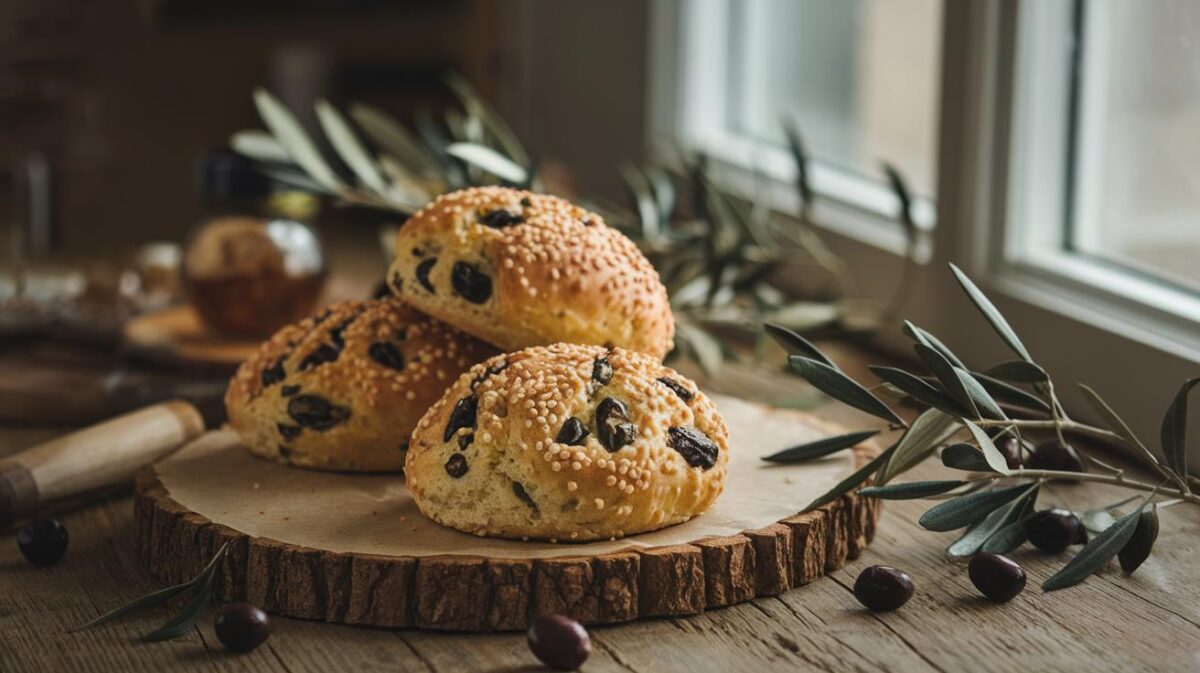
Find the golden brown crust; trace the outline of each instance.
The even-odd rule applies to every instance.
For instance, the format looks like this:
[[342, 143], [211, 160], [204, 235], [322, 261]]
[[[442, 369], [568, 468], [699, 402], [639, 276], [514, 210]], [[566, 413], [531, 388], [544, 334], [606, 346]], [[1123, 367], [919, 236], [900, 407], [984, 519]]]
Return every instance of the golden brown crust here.
[[419, 508], [430, 518], [449, 526], [480, 535], [578, 541], [618, 537], [680, 523], [706, 510], [723, 490], [728, 458], [728, 429], [712, 402], [691, 382], [644, 354], [595, 346], [557, 344], [494, 357], [462, 375], [420, 421], [406, 460], [406, 482]]
[[507, 350], [561, 342], [616, 346], [652, 355], [660, 360], [672, 347], [674, 325], [666, 290], [651, 264], [630, 239], [604, 224], [602, 218], [557, 197], [498, 187], [479, 187], [444, 195], [411, 217], [400, 230], [396, 242], [396, 260], [388, 275], [394, 291], [415, 307]]
[[403, 469], [404, 455], [412, 430], [423, 413], [454, 379], [472, 365], [495, 353], [495, 349], [453, 328], [422, 315], [397, 299], [338, 303], [298, 323], [283, 328], [262, 345], [257, 354], [241, 366], [230, 383], [225, 400], [229, 421], [249, 450], [259, 456], [317, 469], [361, 471], [391, 471]]

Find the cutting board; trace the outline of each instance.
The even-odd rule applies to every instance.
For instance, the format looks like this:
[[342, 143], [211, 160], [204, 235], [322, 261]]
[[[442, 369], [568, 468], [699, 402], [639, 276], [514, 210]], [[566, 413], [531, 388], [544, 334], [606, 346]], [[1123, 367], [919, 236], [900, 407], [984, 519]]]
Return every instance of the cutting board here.
[[847, 495], [809, 513], [800, 509], [879, 453], [871, 443], [801, 465], [774, 465], [760, 459], [770, 453], [843, 430], [802, 412], [774, 409], [731, 397], [713, 396], [732, 432], [726, 491], [709, 511], [681, 525], [616, 540], [577, 544], [510, 541], [476, 537], [439, 526], [419, 513], [399, 474], [368, 475], [311, 471], [261, 460], [248, 454], [231, 431], [212, 431], [140, 474], [135, 506], [140, 554], [154, 576], [172, 585], [190, 578], [227, 542], [230, 548], [223, 564], [221, 595], [225, 600], [247, 600], [272, 613], [343, 623], [463, 631], [521, 630], [538, 614], [565, 613], [591, 625], [653, 617], [686, 615], [780, 593], [811, 582], [857, 556], [871, 540], [879, 513], [878, 501]]

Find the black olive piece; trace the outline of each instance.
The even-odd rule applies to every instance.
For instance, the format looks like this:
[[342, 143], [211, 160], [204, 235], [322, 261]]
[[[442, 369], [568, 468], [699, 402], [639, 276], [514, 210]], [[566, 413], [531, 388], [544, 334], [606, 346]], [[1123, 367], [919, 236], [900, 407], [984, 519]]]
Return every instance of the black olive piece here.
[[701, 468], [707, 470], [715, 466], [719, 452], [719, 447], [705, 434], [693, 426], [679, 426], [668, 428], [668, 434], [667, 445], [681, 454], [689, 466]]
[[694, 393], [687, 388], [683, 383], [668, 377], [660, 377], [657, 380], [676, 394], [679, 398], [685, 402], [690, 402], [694, 397]]
[[460, 478], [467, 473], [469, 467], [466, 458], [460, 453], [454, 453], [449, 458], [445, 464], [444, 468], [449, 475], [454, 478]]
[[219, 612], [214, 625], [214, 630], [221, 643], [231, 651], [239, 653], [250, 652], [266, 641], [270, 634], [270, 625], [268, 616], [263, 610], [249, 603], [241, 602], [225, 605]]
[[321, 431], [327, 430], [346, 420], [351, 414], [348, 408], [333, 404], [328, 400], [320, 396], [309, 394], [305, 394], [290, 398], [287, 409], [288, 415], [301, 427]]
[[408, 440], [401, 442], [400, 447], [401, 452], [405, 452], [409, 449], [410, 443]]
[[471, 303], [481, 304], [487, 301], [492, 293], [492, 281], [490, 276], [483, 272], [475, 265], [465, 262], [459, 261], [452, 266], [451, 283], [456, 293]]
[[1032, 449], [1029, 456], [1024, 462], [1024, 466], [1030, 469], [1081, 472], [1086, 472], [1086, 468], [1081, 457], [1074, 448], [1056, 439], [1052, 439], [1039, 444]]
[[284, 367], [284, 363], [286, 355], [279, 357], [273, 364], [263, 369], [260, 377], [263, 388], [268, 387], [283, 380], [286, 375]]
[[493, 228], [502, 228], [522, 223], [524, 219], [523, 215], [519, 213], [515, 213], [504, 209], [497, 209], [484, 214], [479, 217], [479, 222], [484, 225]]
[[370, 358], [382, 366], [399, 371], [404, 369], [405, 365], [404, 357], [398, 347], [393, 343], [389, 341], [372, 343], [368, 348], [368, 354]]
[[555, 441], [561, 444], [576, 446], [580, 446], [584, 445], [586, 437], [590, 434], [589, 431], [580, 419], [576, 417], [569, 417], [564, 423], [557, 435]]
[[448, 442], [457, 430], [461, 428], [475, 428], [478, 405], [478, 400], [473, 396], [467, 396], [457, 402], [450, 415], [444, 434], [444, 442]]
[[340, 349], [328, 343], [322, 343], [312, 352], [301, 361], [298, 367], [299, 371], [306, 371], [320, 365], [336, 361], [340, 355]]
[[473, 441], [475, 437], [474, 433], [464, 433], [457, 438], [458, 445], [460, 450], [465, 450]]
[[429, 274], [433, 267], [437, 261], [437, 257], [422, 260], [416, 267], [415, 272], [416, 278], [422, 287], [432, 294], [437, 293], [429, 278]]
[[601, 443], [610, 453], [615, 452], [634, 441], [638, 434], [637, 427], [630, 423], [625, 405], [621, 402], [612, 398], [604, 398], [597, 407], [596, 416], [597, 435]]
[[403, 290], [403, 279], [399, 272], [400, 271], [393, 271], [390, 275], [388, 280], [392, 294], [397, 295]]
[[538, 508], [536, 504], [523, 486], [519, 482], [513, 481], [513, 491], [516, 497], [532, 509], [537, 510]]
[[579, 622], [564, 615], [545, 615], [535, 618], [527, 633], [527, 642], [532, 653], [546, 666], [559, 671], [573, 671], [579, 669], [589, 657], [591, 652], [590, 636], [586, 630]]
[[299, 392], [301, 387], [298, 385], [283, 385], [280, 390], [280, 395], [283, 397], [289, 397], [294, 395]]
[[277, 423], [277, 429], [280, 435], [285, 439], [293, 439], [301, 433], [302, 428], [298, 426], [281, 423]]
[[69, 536], [66, 528], [58, 520], [50, 518], [39, 518], [29, 522], [18, 531], [17, 542], [20, 552], [32, 565], [46, 567], [56, 564], [64, 555], [69, 544]]
[[601, 384], [609, 384], [613, 375], [613, 369], [609, 361], [606, 357], [596, 358], [593, 364], [592, 379]]
[[524, 207], [529, 207], [533, 204], [529, 197], [523, 197], [520, 201], [520, 205]]
[[1043, 551], [1053, 553], [1061, 552], [1071, 545], [1079, 543], [1083, 524], [1077, 516], [1068, 510], [1054, 508], [1039, 511], [1025, 521], [1024, 526], [1029, 540], [1034, 546]]
[[1004, 458], [1009, 469], [1019, 469], [1022, 463], [1020, 443], [1019, 440], [1011, 435], [1005, 435], [994, 440], [994, 444], [1000, 453]]
[[1020, 593], [1025, 588], [1027, 578], [1024, 569], [1017, 563], [1004, 556], [990, 553], [980, 553], [971, 559], [968, 566], [968, 574], [975, 587], [987, 598], [996, 602], [1007, 602]]
[[873, 612], [891, 611], [899, 608], [911, 598], [914, 592], [914, 585], [911, 577], [905, 572], [889, 566], [870, 566], [860, 573], [854, 585], [854, 594], [861, 604]]

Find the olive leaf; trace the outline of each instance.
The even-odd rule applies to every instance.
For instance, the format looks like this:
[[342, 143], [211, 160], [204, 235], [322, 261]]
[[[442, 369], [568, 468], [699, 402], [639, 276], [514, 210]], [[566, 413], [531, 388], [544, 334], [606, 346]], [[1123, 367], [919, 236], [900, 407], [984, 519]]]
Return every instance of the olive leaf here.
[[916, 342], [936, 350], [953, 365], [963, 369], [967, 369], [966, 365], [943, 343], [934, 335], [906, 320], [904, 320], [903, 332]]
[[664, 170], [655, 166], [645, 167], [644, 171], [651, 184], [655, 202], [659, 210], [659, 220], [663, 223], [664, 229], [668, 226], [675, 208], [676, 196], [675, 188], [669, 174]]
[[931, 370], [937, 380], [942, 384], [943, 388], [955, 402], [968, 412], [968, 416], [972, 418], [979, 418], [980, 414], [974, 399], [964, 384], [963, 380], [958, 374], [958, 369], [938, 350], [923, 343], [915, 343], [913, 347], [916, 352]]
[[964, 416], [968, 414], [952, 398], [919, 377], [901, 369], [890, 367], [870, 365], [868, 368], [880, 379], [892, 385], [919, 402], [955, 416]]
[[879, 433], [878, 429], [844, 434], [824, 438], [781, 451], [761, 458], [765, 461], [790, 464], [803, 462], [828, 455], [854, 446]]
[[321, 155], [312, 140], [289, 110], [266, 90], [260, 87], [254, 91], [254, 100], [260, 115], [270, 131], [294, 162], [300, 166], [314, 180], [328, 189], [338, 191], [346, 187]]
[[896, 500], [909, 499], [916, 499], [944, 493], [964, 485], [969, 482], [958, 480], [931, 480], [862, 488], [857, 492], [861, 496]]
[[384, 179], [375, 161], [363, 146], [340, 113], [327, 100], [319, 100], [315, 106], [318, 121], [333, 147], [345, 163], [366, 187], [379, 194], [383, 194], [387, 191]]
[[929, 456], [949, 435], [956, 431], [957, 419], [936, 409], [928, 409], [916, 418], [896, 445], [896, 450], [877, 475], [877, 482], [882, 485], [887, 483], [896, 476], [906, 471]]
[[1001, 338], [1012, 350], [1026, 361], [1033, 362], [1030, 354], [1000, 312], [967, 275], [951, 262], [950, 268], [958, 282], [971, 300]]
[[1141, 496], [1135, 495], [1118, 502], [1102, 507], [1089, 509], [1077, 515], [1088, 532], [1099, 533], [1109, 527], [1121, 514], [1119, 508], [1136, 500], [1140, 500]]
[[784, 117], [782, 124], [797, 172], [796, 185], [801, 198], [801, 209], [809, 209], [813, 200], [813, 193], [808, 174], [808, 158], [802, 137], [794, 120], [790, 117]]
[[513, 183], [524, 183], [528, 178], [527, 169], [493, 149], [483, 145], [465, 142], [455, 142], [446, 146], [444, 151], [448, 154], [504, 180]]
[[[947, 548], [947, 554], [953, 557], [963, 557], [975, 554], [1000, 532], [1018, 521], [1026, 510], [1029, 496], [1036, 496], [1039, 484], [1035, 483], [1026, 487], [1024, 492], [1009, 502], [997, 508], [969, 529], [967, 533]], [[1009, 542], [1005, 539], [1004, 544]]]
[[1025, 522], [1035, 509], [1037, 497], [1040, 491], [1040, 486], [1028, 496], [1024, 498], [1020, 507], [1013, 511], [1013, 515], [1007, 524], [1000, 528], [985, 541], [978, 551], [999, 554], [1006, 554], [1020, 547], [1028, 538]]
[[1077, 584], [1101, 568], [1129, 542], [1138, 526], [1143, 508], [1139, 506], [1138, 510], [1123, 516], [1110, 526], [1090, 540], [1084, 548], [1061, 569], [1043, 583], [1042, 588], [1046, 591], [1052, 591]]
[[1007, 473], [1009, 470], [1006, 459], [1000, 452], [990, 437], [977, 425], [969, 421], [964, 420], [964, 424], [974, 439], [978, 444], [989, 467], [992, 471], [1000, 473]]
[[790, 368], [819, 390], [844, 403], [896, 425], [904, 425], [903, 421], [877, 397], [840, 371], [823, 362], [796, 355], [790, 355], [788, 359]]
[[926, 529], [939, 532], [955, 530], [972, 524], [1019, 495], [1023, 491], [1027, 489], [1027, 484], [1003, 488], [987, 490], [969, 494], [936, 505], [921, 516], [918, 523]]
[[1048, 374], [1038, 365], [1032, 362], [1020, 360], [1001, 363], [989, 368], [985, 373], [989, 376], [1006, 381], [1034, 384], [1047, 382], [1049, 378]]
[[680, 321], [676, 326], [676, 339], [689, 350], [694, 359], [708, 377], [714, 376], [720, 369], [723, 359], [723, 352], [720, 342], [706, 331], [689, 323]]
[[834, 486], [828, 491], [805, 507], [802, 513], [811, 511], [828, 503], [847, 493], [852, 489], [864, 483], [876, 469], [890, 458], [896, 446], [892, 446], [881, 453], [876, 457]]
[[1043, 411], [1049, 413], [1050, 407], [1044, 400], [1028, 392], [996, 378], [977, 372], [972, 372], [973, 378], [996, 400], [1010, 405]]
[[1193, 377], [1184, 382], [1166, 413], [1162, 422], [1161, 431], [1161, 445], [1167, 460], [1167, 464], [1176, 475], [1182, 476], [1187, 474], [1186, 430], [1188, 411], [1188, 397], [1190, 392], [1200, 381], [1200, 377]]
[[987, 389], [975, 375], [955, 366], [954, 372], [962, 383], [964, 388], [974, 404], [984, 417], [994, 419], [1005, 419], [1006, 416]]
[[129, 603], [108, 612], [90, 621], [70, 629], [66, 632], [72, 633], [87, 629], [164, 603], [213, 576], [216, 572], [217, 566], [224, 557], [228, 548], [228, 543], [225, 543], [196, 577], [183, 583], [152, 592]]
[[237, 152], [254, 160], [271, 163], [292, 164], [292, 158], [287, 152], [271, 134], [258, 130], [243, 130], [233, 134], [230, 139], [230, 146]]
[[215, 581], [216, 573], [211, 571], [205, 578], [197, 595], [174, 616], [154, 631], [144, 636], [143, 640], [147, 642], [157, 642], [172, 639], [185, 633], [193, 627], [213, 601], [214, 594], [213, 585]]
[[1156, 505], [1141, 512], [1134, 533], [1118, 554], [1118, 558], [1121, 568], [1127, 573], [1132, 574], [1148, 557], [1157, 538], [1159, 530], [1159, 522]]
[[410, 169], [418, 173], [427, 175], [439, 173], [438, 163], [421, 142], [406, 128], [392, 117], [376, 107], [361, 103], [354, 103], [349, 106], [348, 111], [351, 117], [374, 143], [395, 155]]
[[446, 82], [468, 112], [480, 119], [507, 154], [517, 163], [529, 165], [530, 159], [516, 135], [496, 110], [479, 95], [466, 79], [454, 72], [446, 77]]
[[993, 471], [982, 451], [967, 443], [955, 443], [944, 448], [941, 453], [941, 458], [944, 465], [954, 469], [976, 472], [988, 472]]
[[782, 325], [773, 323], [765, 323], [764, 327], [766, 332], [790, 354], [803, 356], [816, 360], [836, 370], [840, 370], [835, 363], [810, 341], [796, 332]]
[[642, 229], [641, 234], [644, 239], [653, 239], [661, 235], [664, 223], [660, 218], [660, 214], [649, 179], [636, 165], [626, 162], [620, 166], [619, 172], [625, 185], [632, 196], [637, 207], [638, 218]]

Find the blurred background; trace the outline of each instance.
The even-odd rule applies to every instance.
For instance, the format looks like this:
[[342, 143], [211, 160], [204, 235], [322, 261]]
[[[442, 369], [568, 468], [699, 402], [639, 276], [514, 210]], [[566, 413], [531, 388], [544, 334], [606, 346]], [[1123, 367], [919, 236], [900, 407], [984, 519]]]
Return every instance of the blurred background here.
[[[368, 296], [385, 273], [389, 234], [426, 198], [468, 184], [514, 184], [561, 194], [594, 208], [636, 240], [665, 277], [682, 324], [677, 354], [712, 371], [742, 346], [755, 349], [761, 322], [768, 319], [824, 338], [848, 338], [895, 350], [902, 316], [959, 334], [966, 357], [993, 357], [985, 328], [962, 327], [962, 299], [950, 297], [943, 261], [955, 261], [972, 273], [1015, 322], [1038, 326], [1028, 338], [1048, 368], [1117, 388], [1130, 377], [1102, 369], [1114, 354], [1158, 390], [1152, 405], [1128, 395], [1136, 423], [1157, 414], [1179, 379], [1200, 360], [1200, 72], [1200, 8], [1183, 0], [966, 0], [897, 0], [417, 1], [7, 0], [0, 8], [0, 317], [7, 340], [0, 367], [23, 368], [0, 417], [84, 420], [112, 412], [114, 388], [133, 392], [118, 407], [155, 398], [163, 372], [224, 373], [269, 326], [237, 327], [235, 317], [205, 314], [195, 297], [243, 296], [246, 288], [226, 276], [235, 264], [205, 255], [257, 226], [284, 254], [290, 303], [277, 320], [332, 298]], [[291, 113], [350, 196], [322, 184], [262, 111], [275, 103]], [[376, 190], [329, 128], [340, 118], [388, 183]], [[103, 376], [95, 401], [74, 403], [54, 392], [84, 369]], [[184, 304], [190, 290], [199, 320], [162, 312]], [[45, 399], [34, 405], [29, 390], [49, 375]], [[336, 120], [321, 119], [313, 106], [324, 99]], [[194, 278], [181, 280], [191, 245]], [[80, 361], [81, 343], [102, 355]]]

